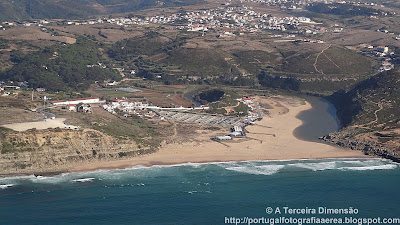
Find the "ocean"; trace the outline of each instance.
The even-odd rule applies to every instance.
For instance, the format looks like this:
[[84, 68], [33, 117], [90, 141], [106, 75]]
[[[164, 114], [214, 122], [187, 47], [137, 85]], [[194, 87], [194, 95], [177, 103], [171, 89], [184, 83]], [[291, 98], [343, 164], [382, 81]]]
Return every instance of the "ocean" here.
[[[203, 163], [190, 163], [177, 165], [144, 167], [140, 166], [125, 169], [103, 170], [89, 172], [69, 173], [46, 177], [25, 176], [21, 177], [0, 178], [0, 224], [139, 224], [143, 225], [184, 224], [200, 225], [205, 224], [321, 224], [321, 220], [327, 224], [369, 224], [377, 224], [385, 219], [393, 224], [400, 224], [400, 210], [399, 203], [400, 165], [389, 160], [369, 158], [359, 159], [343, 159], [292, 160]], [[301, 138], [317, 141], [316, 137], [338, 128], [331, 105], [323, 100], [314, 99], [313, 107], [319, 104], [318, 110], [310, 110], [298, 116], [306, 123], [296, 131]], [[314, 113], [320, 116], [319, 126], [316, 126]]]
[[[0, 224], [158, 224], [228, 224], [230, 218], [277, 218], [281, 216], [289, 216], [306, 218], [313, 216], [324, 218], [346, 217], [361, 218], [389, 218], [400, 217], [399, 196], [398, 192], [400, 184], [400, 166], [390, 161], [381, 159], [323, 159], [315, 160], [259, 161], [193, 164], [192, 163], [171, 166], [135, 167], [125, 169], [63, 174], [50, 177], [39, 177], [31, 176], [0, 179]], [[319, 207], [330, 209], [357, 209], [358, 213], [353, 215], [318, 214]], [[285, 214], [284, 207], [291, 209], [317, 209], [317, 215], [309, 214]], [[283, 214], [266, 214], [267, 207], [279, 208]]]

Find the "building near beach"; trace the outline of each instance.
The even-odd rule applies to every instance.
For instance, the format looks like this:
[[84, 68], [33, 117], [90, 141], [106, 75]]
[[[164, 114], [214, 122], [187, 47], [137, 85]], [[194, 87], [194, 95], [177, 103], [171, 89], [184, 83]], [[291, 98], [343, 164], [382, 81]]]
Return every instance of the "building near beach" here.
[[214, 139], [219, 141], [226, 140], [232, 140], [232, 137], [228, 136], [218, 136]]
[[82, 104], [86, 104], [101, 103], [102, 101], [97, 97], [91, 97], [87, 98], [82, 98], [66, 100], [55, 100], [51, 101], [51, 105], [52, 104], [56, 106], [63, 105], [76, 105], [82, 103]]

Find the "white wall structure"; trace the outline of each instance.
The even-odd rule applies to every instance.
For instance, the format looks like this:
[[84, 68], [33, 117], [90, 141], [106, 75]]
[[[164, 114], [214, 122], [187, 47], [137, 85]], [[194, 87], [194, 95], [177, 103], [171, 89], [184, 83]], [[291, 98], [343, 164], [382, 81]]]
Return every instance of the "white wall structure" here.
[[89, 98], [85, 98], [71, 99], [66, 101], [62, 100], [61, 101], [57, 100], [51, 101], [52, 104], [56, 106], [61, 105], [69, 105], [71, 104], [76, 105], [82, 103], [82, 104], [86, 104], [101, 103], [105, 101], [101, 101], [98, 97], [91, 97]]

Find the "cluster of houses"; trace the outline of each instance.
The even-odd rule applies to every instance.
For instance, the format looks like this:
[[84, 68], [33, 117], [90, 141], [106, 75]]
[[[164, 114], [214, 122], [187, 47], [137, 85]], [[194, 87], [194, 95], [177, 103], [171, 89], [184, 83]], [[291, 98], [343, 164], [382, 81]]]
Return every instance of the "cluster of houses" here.
[[18, 93], [17, 91], [21, 89], [21, 87], [20, 85], [16, 85], [12, 83], [13, 84], [6, 84], [5, 82], [1, 81], [0, 82], [0, 94], [1, 96], [5, 96], [18, 95]]
[[[21, 92], [19, 91], [26, 89], [24, 88], [29, 88], [29, 85], [27, 81], [19, 82], [10, 81], [6, 82], [4, 81], [0, 81], [0, 95], [3, 96], [16, 96]], [[47, 90], [44, 88], [37, 88], [35, 89], [30, 89], [37, 92], [44, 92]]]
[[258, 103], [254, 102], [250, 97], [245, 96], [240, 99], [237, 99], [237, 101], [241, 102], [249, 107], [248, 116], [249, 121], [253, 121], [257, 119], [262, 117], [261, 113], [259, 109]]
[[[65, 22], [41, 20], [30, 22], [20, 23], [6, 22], [8, 26], [16, 26], [20, 25], [25, 26], [43, 26], [52, 23], [67, 25], [90, 25], [104, 23], [114, 24], [120, 26], [155, 24], [164, 24], [174, 26], [170, 29], [207, 32], [209, 29], [222, 28], [231, 28], [243, 31], [253, 32], [263, 30], [276, 30], [285, 31], [290, 26], [291, 31], [301, 24], [306, 25], [315, 23], [308, 18], [304, 17], [276, 17], [268, 14], [256, 12], [253, 7], [241, 6], [230, 6], [230, 4], [224, 4], [221, 6], [216, 8], [180, 13], [173, 13], [169, 15], [158, 15], [146, 17], [132, 17], [128, 18], [124, 17], [114, 18], [101, 18], [90, 20], [63, 21]], [[311, 26], [309, 29], [303, 29], [300, 31], [314, 30]]]
[[49, 24], [50, 22], [46, 20], [34, 20], [36, 21], [26, 22], [15, 22], [5, 21], [0, 24], [0, 29], [5, 30], [6, 30], [7, 27], [20, 26], [26, 27], [37, 26], [42, 27]]
[[[313, 23], [310, 18], [302, 17], [275, 17], [266, 14], [255, 12], [252, 7], [242, 6], [231, 7], [228, 3], [223, 6], [211, 9], [207, 9], [198, 11], [193, 11], [182, 13], [175, 13], [168, 15], [159, 15], [147, 17], [135, 17], [127, 18], [123, 17], [119, 18], [100, 19], [82, 22], [72, 21], [67, 21], [66, 25], [80, 25], [102, 23], [108, 23], [121, 26], [132, 25], [160, 24], [173, 25], [175, 29], [179, 30], [198, 31], [206, 32], [210, 29], [221, 28], [235, 28], [241, 31], [246, 31], [253, 32], [266, 29], [273, 30], [286, 30], [285, 26], [297, 27], [300, 24], [309, 24]], [[182, 20], [187, 22], [182, 24]]]
[[[274, 30], [285, 31], [290, 27], [291, 31], [296, 30], [301, 25], [307, 26], [308, 24], [313, 23], [310, 18], [302, 17], [278, 17], [267, 14], [254, 11], [252, 7], [242, 6], [236, 6], [234, 7], [226, 6], [224, 7], [219, 7], [215, 9], [210, 9], [199, 11], [188, 12], [185, 14], [172, 15], [168, 17], [167, 21], [172, 21], [168, 23], [174, 24], [175, 20], [170, 19], [177, 17], [178, 21], [186, 20], [187, 24], [177, 26], [176, 29], [186, 29], [189, 31], [208, 31], [209, 29], [222, 28], [230, 28], [242, 31], [254, 32], [264, 30]], [[221, 36], [230, 35], [226, 33]], [[304, 32], [306, 29], [299, 32]]]
[[180, 105], [175, 106], [170, 108], [151, 105], [141, 102], [132, 102], [124, 100], [119, 99], [119, 100], [114, 101], [107, 104], [102, 104], [99, 106], [112, 114], [116, 114], [118, 112], [124, 112], [126, 117], [133, 114], [135, 115], [142, 116], [155, 119], [164, 119], [164, 117], [160, 116], [156, 113], [151, 110], [167, 110], [180, 111], [203, 110], [208, 110], [210, 106], [206, 105], [202, 105], [198, 107], [184, 107]]
[[392, 59], [395, 55], [394, 51], [390, 51], [390, 50], [388, 46], [375, 46], [368, 44], [361, 44], [360, 47], [362, 52], [366, 54], [372, 55], [379, 58], [381, 62], [381, 64], [378, 70], [378, 72], [388, 71], [393, 69], [396, 66], [392, 63]]
[[391, 59], [390, 57], [387, 57], [383, 58], [383, 59], [381, 63], [381, 66], [379, 67], [378, 72], [388, 71], [392, 69], [394, 69], [394, 65], [395, 64], [391, 63]]
[[[231, 6], [231, 0], [226, 0], [220, 7], [209, 9], [179, 13], [173, 13], [169, 15], [159, 15], [144, 17], [136, 17], [100, 18], [89, 20], [85, 20], [63, 21], [62, 24], [67, 25], [90, 25], [104, 23], [114, 24], [120, 26], [136, 25], [161, 24], [173, 25], [175, 29], [194, 31], [200, 31], [204, 32], [209, 29], [222, 28], [235, 28], [244, 31], [254, 32], [261, 30], [273, 30], [286, 31], [289, 26], [291, 31], [296, 30], [301, 33], [306, 32], [313, 34], [319, 34], [325, 28], [308, 26], [316, 23], [305, 17], [278, 17], [263, 13], [256, 12], [253, 8], [244, 5], [238, 6]], [[290, 10], [300, 9], [308, 4], [316, 2], [322, 2], [326, 4], [333, 3], [341, 3], [359, 5], [376, 6], [372, 3], [363, 3], [347, 1], [327, 0], [322, 1], [320, 0], [240, 0], [241, 3], [250, 2], [262, 3], [263, 5], [278, 6], [283, 9], [292, 9]], [[4, 26], [15, 26], [19, 25], [26, 26], [43, 26], [52, 23], [60, 24], [60, 21], [37, 20], [32, 22], [3, 22], [0, 28]], [[337, 28], [333, 32], [341, 32], [341, 28]]]

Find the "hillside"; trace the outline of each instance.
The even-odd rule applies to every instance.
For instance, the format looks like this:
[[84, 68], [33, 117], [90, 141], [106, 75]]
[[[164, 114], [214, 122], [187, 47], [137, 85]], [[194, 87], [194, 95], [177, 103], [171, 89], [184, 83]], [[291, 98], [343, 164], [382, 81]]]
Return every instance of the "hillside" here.
[[[288, 55], [285, 59], [282, 64], [282, 71], [294, 73], [305, 74], [311, 74], [315, 73], [332, 75], [337, 74], [368, 74], [371, 70], [371, 62], [365, 57], [352, 51], [342, 47], [328, 45], [327, 47], [324, 46], [322, 50], [316, 51], [318, 49], [311, 49], [297, 53], [293, 55]], [[282, 54], [288, 54], [287, 52]]]
[[[343, 47], [329, 44], [289, 43], [280, 44], [279, 48], [273, 49], [268, 45], [255, 50], [240, 48], [236, 46], [237, 40], [228, 40], [213, 37], [209, 35], [202, 41], [197, 34], [182, 31], [176, 32], [175, 36], [161, 31], [152, 31], [139, 36], [119, 41], [109, 48], [108, 54], [112, 59], [133, 65], [139, 70], [138, 75], [153, 80], [158, 80], [165, 83], [174, 84], [199, 82], [200, 79], [207, 83], [215, 83], [233, 85], [252, 85], [257, 82], [262, 86], [307, 92], [322, 93], [332, 93], [342, 88], [356, 83], [359, 78], [364, 79], [370, 76], [374, 66], [371, 59], [356, 52]], [[258, 44], [256, 40], [246, 40], [253, 45]]]
[[400, 128], [400, 124], [397, 123], [400, 121], [400, 71], [387, 71], [379, 74], [359, 83], [350, 90], [351, 91], [345, 92], [341, 91], [334, 94], [332, 98], [338, 110], [338, 114], [344, 126], [353, 125], [359, 125], [374, 121], [376, 122], [369, 124], [374, 126], [381, 125]]
[[400, 154], [400, 71], [394, 71], [384, 72], [359, 83], [347, 92], [343, 91], [336, 92], [331, 98], [338, 109], [337, 113], [344, 127], [341, 131], [330, 134], [323, 138], [328, 141], [355, 149], [363, 151], [368, 154], [372, 154], [382, 156], [399, 161]]
[[338, 15], [346, 17], [354, 16], [369, 15], [376, 15], [381, 13], [382, 11], [367, 7], [353, 5], [351, 4], [341, 4], [337, 3], [331, 4], [326, 4], [317, 2], [317, 3], [310, 4], [307, 8], [310, 12], [317, 13], [319, 13], [323, 15], [326, 14]]
[[70, 19], [83, 18], [98, 15], [104, 15], [114, 13], [122, 13], [135, 11], [155, 7], [169, 7], [190, 5], [203, 2], [200, 0], [166, 0], [162, 1], [154, 0], [133, 0], [131, 1], [121, 0], [46, 0], [0, 0], [0, 21], [17, 21], [33, 19]]
[[10, 69], [0, 73], [0, 80], [27, 81], [29, 86], [35, 88], [41, 87], [52, 91], [56, 91], [72, 89], [77, 90], [85, 90], [95, 81], [101, 81], [111, 79], [116, 80], [120, 79], [120, 75], [114, 70], [104, 67], [104, 61], [99, 50], [99, 46], [94, 42], [82, 37], [78, 39], [76, 44], [55, 45], [45, 48], [34, 54], [25, 54], [19, 51], [14, 51], [11, 56], [11, 60], [16, 64]]

